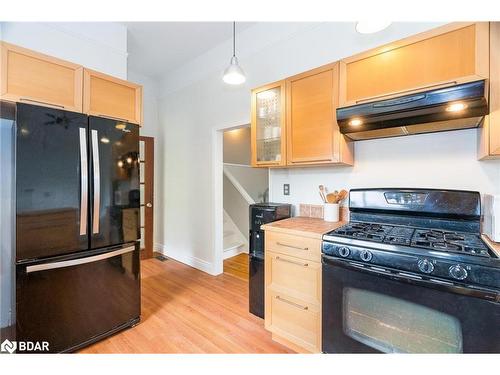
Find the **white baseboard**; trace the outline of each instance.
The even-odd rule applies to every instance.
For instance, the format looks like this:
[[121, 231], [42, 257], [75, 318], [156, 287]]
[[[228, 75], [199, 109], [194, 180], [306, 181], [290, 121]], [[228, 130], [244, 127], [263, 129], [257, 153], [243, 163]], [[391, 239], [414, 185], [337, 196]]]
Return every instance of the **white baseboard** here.
[[247, 253], [248, 255], [248, 250], [245, 249], [248, 248], [244, 245], [240, 245], [242, 246], [236, 246], [227, 250], [224, 250], [223, 257], [224, 260], [235, 256], [243, 253]]
[[202, 271], [212, 275], [216, 275], [213, 264], [199, 258], [191, 256], [181, 252], [177, 251], [168, 250], [164, 244], [154, 243], [154, 251], [160, 252], [160, 253], [169, 258], [170, 258]]

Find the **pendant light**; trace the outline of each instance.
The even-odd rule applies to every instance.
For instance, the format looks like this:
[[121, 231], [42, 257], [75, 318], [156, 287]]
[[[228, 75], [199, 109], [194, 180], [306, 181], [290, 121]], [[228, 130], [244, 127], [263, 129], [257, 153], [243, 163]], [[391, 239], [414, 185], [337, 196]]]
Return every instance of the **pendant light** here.
[[239, 65], [238, 60], [235, 54], [235, 22], [233, 22], [233, 54], [231, 58], [229, 66], [225, 69], [223, 77], [223, 81], [228, 84], [233, 85], [238, 85], [244, 83], [246, 79], [245, 75], [242, 69]]
[[378, 32], [383, 30], [390, 26], [392, 22], [388, 21], [380, 20], [370, 20], [368, 21], [358, 21], [356, 24], [356, 30], [358, 33], [365, 34], [370, 34]]

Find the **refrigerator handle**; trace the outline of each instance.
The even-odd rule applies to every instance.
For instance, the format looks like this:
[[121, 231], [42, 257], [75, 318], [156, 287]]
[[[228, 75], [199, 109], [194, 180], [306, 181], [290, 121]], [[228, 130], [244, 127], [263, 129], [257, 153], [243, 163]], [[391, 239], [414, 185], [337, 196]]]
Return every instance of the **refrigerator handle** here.
[[87, 235], [87, 223], [88, 201], [88, 170], [87, 147], [87, 143], [86, 128], [79, 128], [80, 154], [80, 174], [81, 182], [80, 223], [80, 235]]
[[98, 134], [97, 130], [91, 130], [92, 142], [93, 169], [93, 227], [93, 234], [99, 233], [100, 207], [100, 168], [99, 153]]
[[72, 260], [49, 263], [38, 264], [38, 265], [27, 266], [26, 273], [29, 273], [41, 271], [61, 268], [91, 263], [111, 258], [120, 255], [131, 252], [135, 250], [135, 246], [129, 246], [124, 248], [110, 252], [89, 257], [76, 259]]

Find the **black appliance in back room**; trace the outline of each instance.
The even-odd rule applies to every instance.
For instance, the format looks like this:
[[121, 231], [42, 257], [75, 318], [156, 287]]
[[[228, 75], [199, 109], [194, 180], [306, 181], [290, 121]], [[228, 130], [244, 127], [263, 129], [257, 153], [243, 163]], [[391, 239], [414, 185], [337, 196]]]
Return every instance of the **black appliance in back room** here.
[[479, 192], [424, 189], [353, 189], [349, 194], [350, 223], [324, 235], [322, 250], [323, 273], [322, 350], [327, 353], [366, 353], [377, 352], [430, 353], [500, 353], [500, 258], [480, 237], [481, 204]]
[[2, 111], [2, 117], [10, 116], [15, 130], [12, 141], [15, 145], [15, 206], [12, 213], [15, 218], [15, 254], [11, 255], [13, 267], [10, 287], [11, 301], [10, 317], [2, 319], [2, 328], [9, 320], [17, 341], [47, 341], [51, 352], [64, 352], [73, 351], [138, 322], [140, 315], [140, 252], [138, 243], [139, 233], [139, 153], [138, 126], [113, 120], [60, 110], [19, 103], [8, 111]]
[[264, 260], [264, 245], [265, 243], [264, 232], [261, 228], [261, 225], [291, 217], [291, 205], [278, 203], [260, 203], [250, 205], [249, 210], [250, 221], [249, 238], [249, 311], [253, 314], [264, 319], [264, 271], [265, 267]]

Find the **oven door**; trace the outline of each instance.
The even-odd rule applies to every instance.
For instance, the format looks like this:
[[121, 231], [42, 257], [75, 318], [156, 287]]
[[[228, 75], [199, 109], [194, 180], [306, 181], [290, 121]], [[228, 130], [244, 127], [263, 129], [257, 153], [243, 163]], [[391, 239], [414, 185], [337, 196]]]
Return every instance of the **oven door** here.
[[339, 259], [323, 256], [322, 349], [324, 353], [373, 353], [377, 352], [396, 353], [500, 353], [500, 340], [498, 327], [500, 327], [500, 307], [498, 291], [477, 290], [454, 285], [450, 283], [437, 283], [420, 279], [415, 275], [394, 273]]

